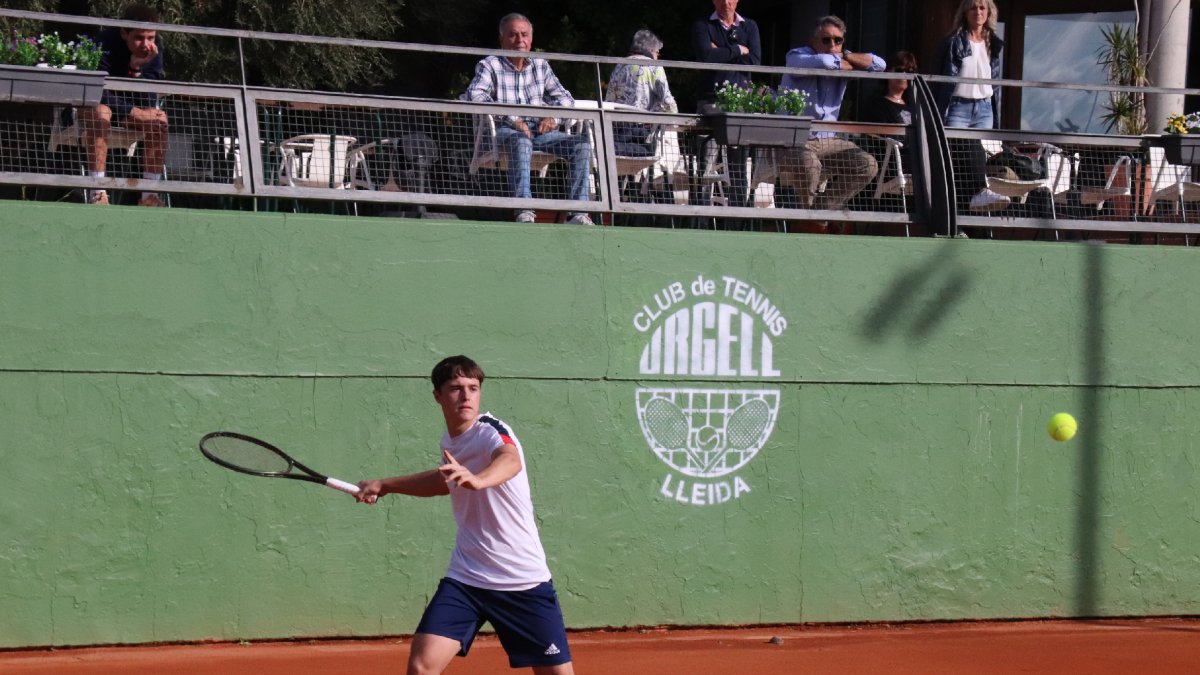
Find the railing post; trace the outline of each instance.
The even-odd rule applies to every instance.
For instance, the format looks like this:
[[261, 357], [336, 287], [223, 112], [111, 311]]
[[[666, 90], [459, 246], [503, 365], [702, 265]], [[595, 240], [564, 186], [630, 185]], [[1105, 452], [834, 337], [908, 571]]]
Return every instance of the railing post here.
[[909, 131], [907, 146], [914, 152], [910, 159], [913, 166], [914, 201], [914, 220], [924, 220], [935, 235], [954, 236], [958, 233], [956, 196], [950, 151], [941, 118], [928, 83], [918, 75], [911, 80], [915, 102], [914, 119]]

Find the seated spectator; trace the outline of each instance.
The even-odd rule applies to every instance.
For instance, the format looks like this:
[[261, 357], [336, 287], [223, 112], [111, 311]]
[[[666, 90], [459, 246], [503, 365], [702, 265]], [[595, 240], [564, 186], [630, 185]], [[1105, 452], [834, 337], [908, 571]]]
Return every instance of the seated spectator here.
[[[563, 158], [568, 162], [568, 199], [585, 201], [588, 197], [588, 181], [591, 165], [592, 147], [586, 135], [574, 135], [558, 130], [559, 122], [556, 118], [542, 118], [508, 115], [497, 121], [496, 141], [508, 155], [508, 182], [513, 197], [531, 198], [530, 168], [533, 151], [547, 152]], [[574, 107], [574, 98], [558, 80], [547, 61], [538, 58], [489, 56], [478, 62], [473, 79], [463, 97], [470, 101], [525, 105], [535, 104]], [[499, 27], [500, 46], [506, 50], [526, 52], [531, 51], [533, 30], [531, 21], [521, 14], [511, 13], [501, 19]], [[571, 213], [569, 223], [590, 225], [594, 224], [587, 213]], [[535, 221], [534, 211], [521, 209], [516, 216], [516, 222], [531, 223]]]
[[[660, 66], [649, 64], [622, 64], [615, 68], [609, 80], [605, 100], [620, 103], [654, 112], [678, 113], [678, 107], [669, 87], [664, 69]], [[650, 30], [639, 30], [634, 36], [627, 58], [636, 59], [657, 60], [663, 45], [662, 41]]]
[[[631, 122], [613, 122], [614, 144], [617, 155], [631, 157], [650, 156], [658, 152], [661, 157], [655, 166], [663, 172], [671, 184], [672, 196], [678, 203], [686, 203], [688, 196], [687, 178], [680, 153], [678, 135], [676, 131], [664, 131], [658, 141], [658, 148], [653, 147], [650, 137], [652, 126]], [[640, 64], [620, 64], [614, 70], [609, 80], [605, 100], [643, 109], [652, 112], [677, 113], [678, 106], [670, 90], [665, 71], [660, 65]], [[634, 36], [629, 51], [629, 58], [643, 60], [657, 60], [663, 47], [662, 41], [650, 30], [639, 30]]]
[[[665, 71], [661, 66], [650, 64], [623, 64], [616, 67], [611, 75], [605, 97], [606, 101], [615, 102], [653, 112], [678, 113], [678, 107], [669, 87]], [[646, 148], [649, 132], [647, 125], [629, 122], [617, 122], [613, 124], [617, 154], [624, 155], [650, 154], [652, 150]], [[634, 36], [629, 52], [629, 59], [657, 60], [664, 43], [650, 30], [639, 30]]]
[[[911, 102], [908, 92], [909, 79], [890, 79], [883, 81], [876, 93], [865, 101], [862, 107], [862, 122], [908, 125], [912, 123]], [[889, 62], [888, 72], [914, 73], [918, 71], [916, 58], [911, 52], [899, 51], [894, 54]]]
[[[77, 110], [90, 176], [105, 177], [110, 126], [119, 126], [143, 134], [143, 178], [161, 181], [168, 135], [168, 121], [165, 112], [157, 107], [157, 96], [152, 93], [120, 91], [117, 83], [116, 90], [105, 87], [100, 104]], [[112, 76], [158, 80], [165, 79], [164, 62], [161, 41], [155, 30], [106, 28], [100, 34], [97, 41], [103, 51], [99, 68]], [[160, 21], [158, 13], [140, 2], [135, 2], [125, 7], [120, 20], [156, 23]], [[160, 207], [165, 205], [157, 193], [143, 191], [138, 205]], [[106, 190], [92, 190], [88, 201], [93, 204], [109, 204]]]
[[[874, 93], [866, 99], [861, 107], [861, 117], [864, 122], [908, 125], [912, 123], [912, 102], [909, 93], [909, 79], [889, 79], [869, 83], [878, 86], [873, 87]], [[905, 51], [897, 51], [889, 61], [888, 72], [909, 73], [917, 73], [917, 61], [912, 53]], [[887, 152], [887, 143], [878, 137], [864, 136], [858, 140], [860, 146], [874, 157], [878, 163], [883, 163]], [[892, 179], [896, 173], [893, 165], [885, 179]]]
[[[780, 168], [780, 183], [796, 190], [802, 206], [823, 209], [837, 209], [866, 186], [877, 174], [879, 168], [875, 159], [852, 142], [829, 132], [816, 132], [803, 148], [787, 152]], [[809, 45], [790, 50], [786, 57], [786, 66], [806, 69], [883, 71], [887, 65], [882, 59], [872, 53], [854, 53], [844, 48], [846, 25], [840, 18], [832, 15], [819, 18]], [[781, 87], [803, 90], [808, 94], [808, 114], [817, 120], [837, 121], [847, 84], [846, 78], [821, 76], [797, 76], [788, 74], [782, 78]]]

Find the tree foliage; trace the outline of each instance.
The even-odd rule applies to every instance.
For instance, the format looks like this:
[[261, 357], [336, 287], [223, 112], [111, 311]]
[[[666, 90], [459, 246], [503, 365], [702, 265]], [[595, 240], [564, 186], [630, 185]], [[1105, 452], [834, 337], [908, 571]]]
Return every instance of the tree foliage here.
[[[399, 14], [404, 0], [148, 0], [147, 4], [158, 9], [164, 23], [346, 38], [393, 39], [400, 27]], [[303, 89], [348, 90], [386, 81], [392, 77], [391, 60], [381, 50], [325, 46], [302, 43], [243, 39], [247, 84]], [[177, 80], [218, 83], [241, 82], [238, 45], [235, 39], [175, 33], [164, 36], [169, 78]], [[119, 17], [128, 0], [17, 0], [10, 5], [16, 9], [113, 18]], [[76, 26], [65, 28], [70, 32], [95, 32]], [[26, 26], [25, 30], [46, 30], [42, 26]]]
[[[696, 0], [667, 0], [650, 4], [640, 0], [451, 0], [441, 3], [407, 3], [403, 0], [144, 0], [159, 10], [165, 23], [299, 34], [490, 48], [497, 47], [498, 19], [513, 10], [527, 15], [535, 25], [534, 50], [625, 57], [633, 33], [647, 27], [665, 42], [662, 59], [691, 60], [690, 29], [693, 21], [711, 12], [709, 3]], [[477, 57], [441, 55], [243, 39], [247, 84], [333, 91], [376, 91], [404, 95], [452, 97], [461, 92], [469, 81]], [[238, 40], [174, 33], [166, 36], [168, 77], [175, 80], [217, 83], [242, 82]], [[9, 0], [7, 6], [19, 9], [101, 17], [119, 17], [126, 0]], [[597, 76], [607, 81], [611, 68], [582, 64], [555, 63], [556, 73], [578, 98], [597, 98]], [[693, 93], [692, 73], [669, 70], [672, 90], [686, 109]], [[65, 35], [79, 30], [79, 26], [53, 26]], [[24, 30], [45, 30], [41, 25], [25, 25]]]

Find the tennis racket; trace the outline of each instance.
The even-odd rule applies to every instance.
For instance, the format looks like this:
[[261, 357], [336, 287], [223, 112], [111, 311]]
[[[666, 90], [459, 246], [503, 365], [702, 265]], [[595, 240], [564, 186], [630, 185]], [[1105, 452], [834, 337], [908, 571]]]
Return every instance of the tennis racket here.
[[200, 451], [209, 460], [227, 469], [251, 475], [274, 478], [285, 478], [307, 481], [323, 485], [355, 496], [361, 491], [357, 485], [317, 473], [273, 445], [257, 438], [234, 432], [219, 431], [205, 434], [199, 442]]

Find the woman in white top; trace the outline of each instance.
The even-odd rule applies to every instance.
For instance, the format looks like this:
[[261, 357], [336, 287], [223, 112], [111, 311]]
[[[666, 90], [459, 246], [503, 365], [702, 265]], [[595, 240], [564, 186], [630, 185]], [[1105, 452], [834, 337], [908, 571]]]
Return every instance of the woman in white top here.
[[[942, 74], [953, 77], [985, 79], [998, 79], [1000, 75], [1001, 53], [1005, 43], [996, 35], [997, 11], [994, 0], [963, 0], [956, 14], [954, 32], [947, 37], [943, 45]], [[939, 102], [946, 127], [977, 128], [998, 128], [1000, 88], [978, 83], [951, 83], [941, 87]]]
[[[996, 35], [997, 21], [997, 8], [994, 0], [962, 0], [955, 17], [954, 30], [943, 43], [941, 75], [955, 77], [997, 80], [1000, 76], [1001, 53], [1005, 43]], [[999, 127], [1000, 88], [988, 83], [942, 83], [937, 90], [937, 101], [946, 127], [982, 129]], [[1006, 207], [1011, 199], [987, 188], [986, 181], [985, 153], [980, 143], [964, 139], [950, 139], [958, 194], [962, 196], [964, 206], [974, 211], [986, 211]]]

